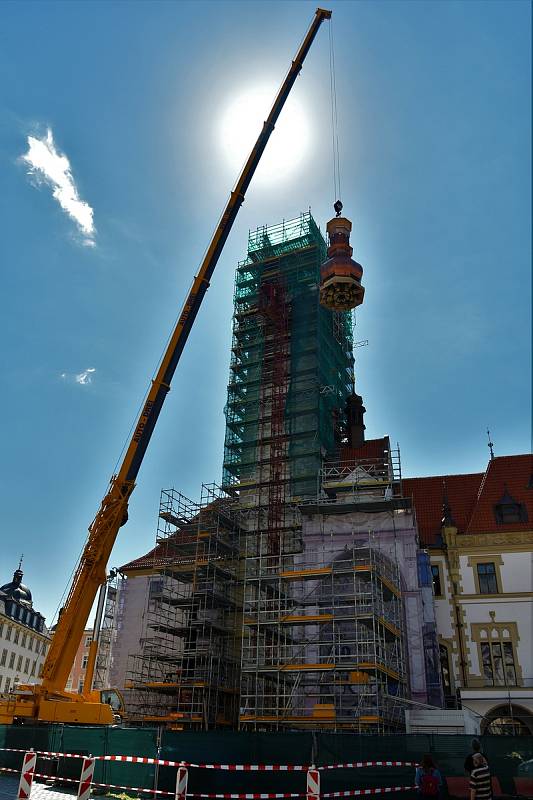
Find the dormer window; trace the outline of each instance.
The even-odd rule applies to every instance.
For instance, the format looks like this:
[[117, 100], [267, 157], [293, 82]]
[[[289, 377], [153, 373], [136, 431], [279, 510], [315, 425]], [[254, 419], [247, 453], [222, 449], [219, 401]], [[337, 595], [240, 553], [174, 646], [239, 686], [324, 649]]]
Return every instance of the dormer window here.
[[497, 523], [502, 525], [506, 525], [528, 521], [527, 512], [524, 505], [516, 501], [505, 488], [503, 496], [494, 507], [495, 518]]

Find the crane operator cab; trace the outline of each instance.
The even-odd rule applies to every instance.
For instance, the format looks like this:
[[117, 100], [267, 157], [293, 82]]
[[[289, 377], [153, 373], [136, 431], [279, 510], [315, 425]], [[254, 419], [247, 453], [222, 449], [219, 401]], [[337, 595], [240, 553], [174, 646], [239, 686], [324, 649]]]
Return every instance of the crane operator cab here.
[[99, 691], [100, 696], [99, 700], [102, 704], [106, 704], [111, 707], [116, 724], [120, 724], [124, 720], [125, 714], [125, 706], [122, 694], [116, 689], [107, 688], [109, 689], [103, 689]]

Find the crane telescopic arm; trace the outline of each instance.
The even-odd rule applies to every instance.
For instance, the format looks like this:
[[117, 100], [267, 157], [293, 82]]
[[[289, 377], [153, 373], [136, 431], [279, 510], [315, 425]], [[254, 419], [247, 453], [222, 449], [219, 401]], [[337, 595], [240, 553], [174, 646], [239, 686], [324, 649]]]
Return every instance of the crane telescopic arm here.
[[129, 498], [134, 488], [137, 475], [167, 394], [176, 368], [219, 258], [245, 196], [246, 192], [284, 105], [322, 22], [332, 16], [330, 11], [318, 8], [308, 31], [294, 59], [254, 146], [231, 194], [188, 295], [146, 400], [118, 473], [112, 477], [108, 491], [94, 520], [89, 528], [89, 536], [72, 582], [68, 597], [57, 625], [43, 669], [43, 682], [36, 690], [41, 695], [60, 695], [64, 693], [66, 683], [98, 589], [106, 581], [106, 566], [119, 530], [126, 520]]

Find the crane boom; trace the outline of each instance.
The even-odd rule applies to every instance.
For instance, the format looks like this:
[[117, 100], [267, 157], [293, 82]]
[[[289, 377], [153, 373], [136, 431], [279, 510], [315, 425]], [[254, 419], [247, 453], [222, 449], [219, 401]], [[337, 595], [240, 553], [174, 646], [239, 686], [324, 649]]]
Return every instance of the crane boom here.
[[[288, 71], [262, 129], [225, 207], [186, 300], [146, 399], [118, 473], [112, 477], [101, 506], [89, 529], [88, 539], [78, 565], [43, 668], [43, 684], [31, 688], [33, 696], [27, 697], [12, 711], [6, 712], [0, 701], [0, 721], [18, 715], [49, 719], [52, 712], [59, 722], [57, 702], [43, 714], [39, 712], [53, 700], [75, 701], [78, 707], [85, 696], [75, 697], [64, 689], [94, 601], [99, 588], [106, 581], [106, 566], [119, 530], [126, 520], [129, 498], [135, 486], [135, 481], [178, 363], [216, 266], [253, 176], [284, 105], [322, 22], [331, 17], [331, 11], [318, 8], [304, 39]], [[78, 720], [75, 711], [65, 721], [108, 721], [101, 710], [95, 709], [93, 714], [80, 714]]]

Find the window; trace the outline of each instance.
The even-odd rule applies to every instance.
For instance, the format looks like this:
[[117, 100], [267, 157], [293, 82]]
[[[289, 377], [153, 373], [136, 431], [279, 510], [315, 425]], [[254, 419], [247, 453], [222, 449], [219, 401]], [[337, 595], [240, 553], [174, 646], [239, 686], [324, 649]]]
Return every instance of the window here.
[[497, 506], [495, 513], [498, 524], [504, 524], [502, 525], [511, 524], [517, 522], [528, 521], [524, 518], [524, 514], [522, 505], [517, 503], [512, 504], [501, 504]]
[[67, 691], [71, 691], [72, 689], [72, 681], [70, 677], [66, 684], [66, 687], [65, 687]]
[[6, 678], [4, 690], [5, 693], [9, 692], [10, 684], [10, 678]]
[[0, 690], [1, 692], [1, 688], [3, 676], [1, 674], [0, 676]]
[[0, 622], [0, 638], [2, 637], [4, 628], [4, 623], [2, 622]]
[[28, 644], [28, 648], [31, 652], [33, 649], [33, 636], [30, 635], [29, 637]]
[[499, 502], [494, 505], [494, 512], [497, 524], [505, 525], [528, 521], [527, 511], [523, 503], [517, 502], [509, 493], [506, 486], [504, 493]]
[[0, 660], [0, 666], [4, 666], [6, 662], [7, 654], [8, 653], [7, 649], [3, 649], [2, 654]]
[[432, 564], [431, 567], [432, 583], [434, 596], [439, 597], [443, 596], [442, 588], [441, 583], [441, 579], [440, 568], [438, 564]]
[[21, 644], [21, 645], [23, 648], [26, 647], [27, 635], [25, 632], [22, 637]]
[[20, 671], [22, 667], [23, 660], [23, 656], [21, 655], [19, 655], [17, 662], [17, 671]]
[[10, 654], [9, 667], [11, 670], [14, 666], [15, 658], [15, 653], [13, 652]]
[[28, 658], [25, 659], [24, 673], [28, 675], [30, 663], [30, 659]]
[[32, 664], [31, 675], [32, 677], [35, 676], [37, 664], [37, 662], [35, 659]]
[[7, 625], [6, 636], [7, 637], [5, 637], [7, 641], [10, 641], [11, 639], [12, 626], [11, 625]]
[[92, 642], [92, 637], [90, 636], [85, 638], [85, 647], [89, 647]]
[[512, 642], [489, 642], [480, 644], [483, 667], [483, 673], [485, 680], [488, 685], [501, 686], [513, 686], [517, 685], [513, 646]]
[[82, 659], [82, 663], [81, 666], [84, 671], [87, 667], [88, 661], [88, 655], [84, 655]]
[[18, 628], [15, 631], [14, 638], [13, 640], [14, 644], [18, 644], [19, 641], [20, 631]]
[[79, 682], [78, 689], [78, 693], [80, 693], [81, 694], [83, 692], [84, 682], [85, 681], [81, 680]]
[[479, 594], [494, 594], [498, 593], [498, 586], [495, 565], [492, 561], [488, 563], [477, 563], [477, 572], [479, 588]]

